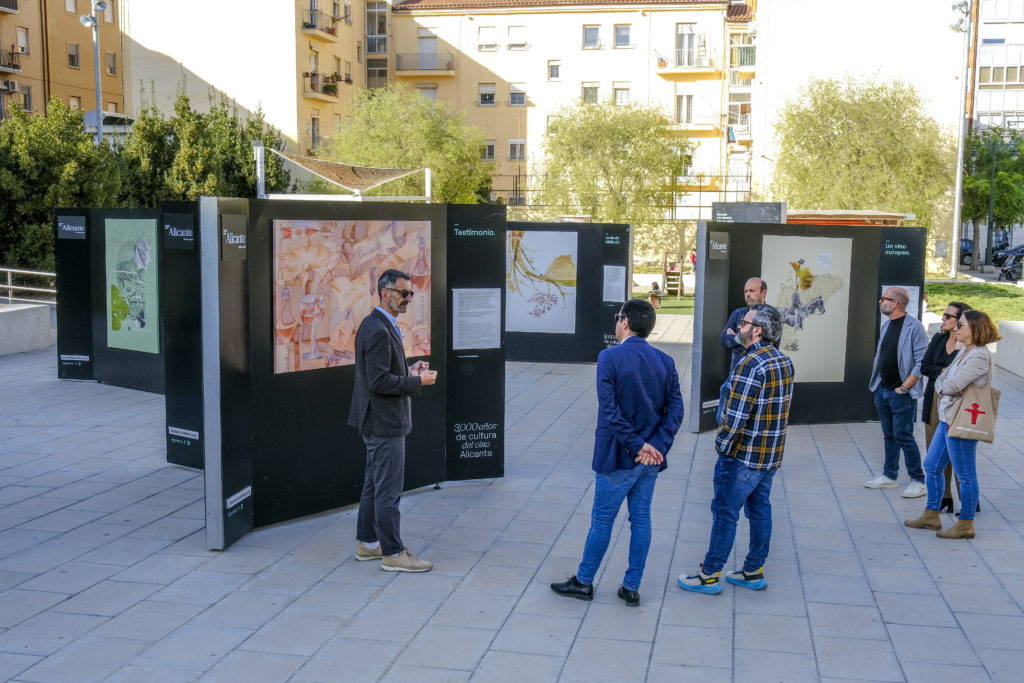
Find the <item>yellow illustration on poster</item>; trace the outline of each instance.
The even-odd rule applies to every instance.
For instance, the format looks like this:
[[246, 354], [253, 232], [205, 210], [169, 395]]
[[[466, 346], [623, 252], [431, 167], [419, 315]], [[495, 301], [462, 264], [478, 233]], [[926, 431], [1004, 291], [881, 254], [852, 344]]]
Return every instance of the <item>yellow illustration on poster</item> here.
[[273, 225], [274, 281], [274, 374], [354, 364], [355, 335], [361, 322], [379, 303], [376, 287], [379, 276], [388, 269], [402, 270], [410, 275], [414, 297], [406, 312], [397, 318], [407, 357], [430, 355], [430, 221], [338, 220], [274, 220]]
[[157, 253], [157, 221], [153, 219], [120, 219], [108, 218], [105, 222], [105, 248], [107, 347], [156, 354], [160, 352], [158, 262]]
[[794, 363], [794, 380], [798, 382], [844, 382], [849, 300], [849, 289], [852, 253], [852, 238], [840, 238], [764, 236], [762, 244], [762, 276], [768, 285], [769, 296], [766, 302], [779, 308], [784, 321], [781, 349]]
[[506, 332], [575, 333], [575, 319], [577, 272], [577, 233], [548, 231], [507, 231], [506, 303]]

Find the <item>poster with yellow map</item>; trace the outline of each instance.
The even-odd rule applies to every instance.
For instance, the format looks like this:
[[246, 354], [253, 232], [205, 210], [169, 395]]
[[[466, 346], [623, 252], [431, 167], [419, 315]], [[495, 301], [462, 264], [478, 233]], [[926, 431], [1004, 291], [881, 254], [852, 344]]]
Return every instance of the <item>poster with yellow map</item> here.
[[361, 322], [380, 302], [375, 287], [380, 274], [391, 268], [410, 273], [414, 297], [406, 312], [397, 318], [407, 357], [427, 356], [431, 351], [430, 326], [430, 221], [347, 220], [274, 220], [273, 225], [274, 282], [274, 374], [354, 364], [355, 335]]
[[575, 319], [578, 253], [578, 235], [574, 232], [542, 231], [510, 231], [507, 235], [506, 306], [506, 332], [575, 333]]

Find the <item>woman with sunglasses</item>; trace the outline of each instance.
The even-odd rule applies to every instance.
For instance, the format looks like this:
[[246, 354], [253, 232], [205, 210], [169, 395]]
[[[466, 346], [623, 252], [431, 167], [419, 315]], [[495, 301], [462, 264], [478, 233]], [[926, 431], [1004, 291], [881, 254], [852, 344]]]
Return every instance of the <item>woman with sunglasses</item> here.
[[[957, 400], [969, 385], [987, 386], [993, 371], [993, 358], [986, 345], [1000, 339], [997, 329], [985, 312], [969, 310], [963, 313], [956, 327], [956, 340], [962, 344], [962, 350], [951, 364], [941, 372], [935, 383], [935, 389], [940, 398], [938, 408], [940, 422], [928, 450], [924, 465], [927, 488], [926, 508], [920, 519], [904, 521], [907, 527], [934, 529], [940, 538], [975, 538], [974, 515], [978, 499], [978, 483], [975, 464], [978, 441], [948, 436], [948, 424], [953, 421]], [[943, 480], [941, 473], [950, 460], [961, 485], [962, 505], [960, 516], [955, 525], [947, 530], [942, 530], [939, 509], [939, 497]]]
[[[942, 316], [941, 329], [932, 337], [921, 364], [921, 371], [928, 379], [923, 399], [922, 420], [925, 424], [926, 448], [930, 445], [939, 421], [934, 389], [935, 380], [940, 374], [957, 356], [958, 348], [955, 331], [957, 322], [964, 311], [971, 310], [969, 305], [961, 302], [953, 301], [948, 304]], [[953, 513], [953, 504], [951, 487], [952, 467], [951, 463], [946, 466], [944, 473], [945, 483], [944, 494], [940, 504], [939, 511], [947, 510]], [[957, 480], [958, 492], [959, 497], [959, 480]]]

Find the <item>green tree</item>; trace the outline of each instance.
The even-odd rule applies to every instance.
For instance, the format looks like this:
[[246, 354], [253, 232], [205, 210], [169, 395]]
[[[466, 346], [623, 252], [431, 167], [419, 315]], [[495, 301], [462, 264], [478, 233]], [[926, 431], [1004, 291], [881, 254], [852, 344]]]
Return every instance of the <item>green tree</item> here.
[[1014, 150], [1024, 150], [1024, 139], [1018, 131], [992, 128], [981, 131], [974, 130], [966, 140], [962, 200], [962, 219], [971, 221], [975, 238], [973, 242], [972, 264], [975, 268], [981, 261], [979, 233], [981, 221], [987, 222], [991, 196], [993, 212], [992, 227], [1013, 225], [1024, 220], [1024, 162]]
[[118, 199], [121, 206], [154, 207], [161, 202], [171, 198], [166, 182], [165, 175], [173, 161], [178, 147], [173, 127], [158, 109], [154, 97], [147, 99], [143, 96], [141, 108], [134, 121], [131, 131], [118, 155], [121, 169], [121, 183]]
[[116, 201], [120, 179], [115, 155], [106, 143], [97, 148], [91, 135], [85, 134], [81, 112], [69, 108], [55, 97], [48, 103], [47, 116], [29, 116], [16, 104], [11, 106], [10, 116], [0, 123], [0, 201], [0, 263], [32, 269], [53, 270], [53, 222], [55, 207], [81, 207], [113, 205]]
[[[237, 106], [222, 97], [219, 101], [211, 102], [210, 111], [205, 117], [211, 156], [218, 171], [217, 194], [222, 196], [243, 197], [254, 197], [256, 193], [256, 167], [252, 141], [257, 139], [268, 149], [283, 150], [284, 144], [282, 136], [266, 124], [262, 109], [258, 109], [253, 118], [239, 119]], [[283, 190], [288, 186], [290, 179], [281, 159], [268, 151], [265, 155], [264, 168], [267, 192]]]
[[539, 185], [536, 189], [535, 202], [547, 205], [549, 215], [559, 215], [583, 213], [600, 222], [633, 223], [638, 229], [633, 241], [637, 250], [647, 252], [679, 249], [679, 225], [665, 219], [673, 203], [672, 181], [678, 175], [693, 146], [690, 140], [672, 134], [666, 116], [659, 109], [638, 104], [618, 105], [609, 100], [599, 104], [578, 103], [562, 108], [557, 114], [556, 123], [549, 128], [543, 139], [543, 161], [538, 169]]
[[917, 218], [910, 225], [931, 226], [938, 202], [947, 198], [954, 185], [955, 151], [953, 137], [925, 114], [920, 97], [912, 86], [901, 82], [813, 79], [781, 109], [776, 127], [777, 154], [772, 190], [775, 197], [798, 209], [869, 209], [913, 213]]
[[189, 97], [180, 91], [174, 103], [174, 114], [169, 122], [177, 144], [172, 162], [165, 175], [169, 199], [195, 200], [204, 195], [216, 195], [218, 187], [218, 159], [210, 152], [213, 145], [212, 137], [209, 133], [209, 123], [203, 115], [191, 109]]
[[[480, 128], [464, 124], [464, 114], [455, 112], [447, 102], [434, 103], [399, 83], [382, 88], [362, 90], [356, 94], [350, 116], [334, 132], [332, 141], [323, 152], [323, 159], [342, 163], [389, 168], [430, 168], [432, 172], [432, 196], [435, 202], [484, 203], [488, 200], [495, 164], [480, 159], [480, 149], [485, 139]], [[423, 193], [423, 174], [414, 174], [389, 183], [366, 194], [415, 196]]]

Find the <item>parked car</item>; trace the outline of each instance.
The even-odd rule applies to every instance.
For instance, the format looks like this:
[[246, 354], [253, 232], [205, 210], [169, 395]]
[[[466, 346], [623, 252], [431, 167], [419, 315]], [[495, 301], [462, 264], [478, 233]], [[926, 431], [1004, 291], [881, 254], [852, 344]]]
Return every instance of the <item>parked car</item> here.
[[1002, 267], [1010, 255], [1019, 255], [1024, 254], [1024, 245], [1019, 245], [1015, 247], [1002, 249], [994, 252], [992, 260], [994, 265]]
[[[961, 264], [967, 266], [971, 265], [973, 249], [973, 239], [963, 238], [960, 241], [960, 256], [959, 260]], [[997, 234], [993, 246], [993, 261], [995, 265], [1000, 265], [1000, 262], [995, 261], [995, 254], [999, 251], [1008, 249], [1009, 245], [1007, 241], [997, 241], [999, 236]], [[984, 252], [980, 252], [978, 257], [984, 260]]]
[[1015, 282], [1020, 280], [1022, 276], [1022, 261], [1024, 261], [1024, 254], [1012, 254], [1005, 261], [998, 277], [999, 281], [1011, 281]]

